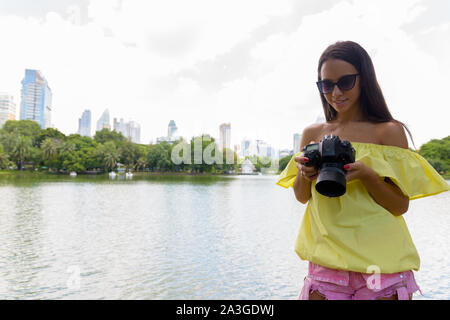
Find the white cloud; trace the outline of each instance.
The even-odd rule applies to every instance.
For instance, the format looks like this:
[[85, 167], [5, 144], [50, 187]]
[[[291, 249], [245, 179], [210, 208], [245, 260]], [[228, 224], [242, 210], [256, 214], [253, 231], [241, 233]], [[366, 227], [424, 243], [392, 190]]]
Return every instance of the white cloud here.
[[[450, 115], [448, 109], [442, 111], [442, 105], [445, 101], [445, 78], [449, 71], [447, 63], [445, 71], [435, 57], [418, 46], [412, 37], [403, 31], [402, 27], [405, 23], [409, 23], [425, 9], [418, 1], [383, 1], [377, 2], [355, 1], [354, 3], [342, 2], [323, 12], [305, 17], [300, 27], [290, 35], [274, 35], [258, 45], [252, 52], [256, 72], [263, 74], [250, 86], [255, 97], [250, 109], [258, 109], [263, 120], [271, 119], [274, 130], [283, 132], [275, 137], [271, 131], [264, 133], [264, 139], [281, 138], [275, 144], [280, 146], [291, 147], [292, 133], [299, 132], [322, 112], [320, 100], [314, 83], [317, 77], [317, 62], [322, 51], [330, 44], [340, 40], [352, 40], [361, 44], [371, 55], [382, 88], [391, 111], [395, 118], [406, 123], [412, 131], [417, 147], [432, 138], [440, 138], [449, 134], [446, 117], [439, 117], [443, 113]], [[441, 35], [445, 27], [427, 31], [435, 32]], [[436, 47], [440, 41], [436, 38], [432, 41]], [[280, 111], [272, 115], [273, 107]], [[443, 45], [448, 47], [449, 40]]]
[[0, 66], [4, 76], [0, 77], [0, 89], [14, 94], [20, 104], [20, 83], [26, 67], [42, 70], [54, 93], [53, 123], [66, 134], [76, 132], [78, 119], [84, 109], [89, 107], [93, 112], [93, 125], [105, 108], [109, 107], [112, 117], [134, 119], [141, 123], [143, 143], [165, 134], [169, 120], [174, 119], [182, 134], [187, 137], [206, 132], [218, 137], [218, 126], [223, 122], [231, 122], [233, 143], [239, 143], [244, 136], [266, 140], [281, 148], [292, 147], [292, 134], [315, 120], [322, 109], [315, 85], [318, 59], [325, 47], [338, 40], [353, 40], [365, 47], [373, 59], [379, 80], [394, 116], [411, 126], [417, 146], [432, 138], [449, 135], [446, 124], [449, 108], [445, 98], [446, 75], [450, 70], [450, 33], [448, 23], [431, 26], [410, 35], [402, 27], [413, 22], [427, 9], [421, 1], [337, 1], [325, 11], [305, 16], [296, 30], [283, 33], [281, 28], [250, 48], [248, 71], [241, 77], [225, 81], [218, 92], [204, 87], [196, 81], [183, 74], [183, 70], [201, 67], [203, 61], [212, 61], [253, 37], [254, 31], [268, 24], [273, 16], [282, 16], [289, 20], [299, 16], [292, 13], [294, 1], [214, 1], [208, 0], [132, 1], [91, 0], [88, 10], [90, 21], [80, 26], [72, 16], [66, 20], [56, 13], [48, 12], [44, 19], [25, 18], [9, 15], [0, 16], [0, 38], [4, 44]]
[[188, 67], [197, 61], [215, 57], [219, 53], [225, 52], [241, 41], [247, 38], [253, 30], [267, 22], [270, 16], [287, 14], [291, 6], [291, 0], [277, 1], [276, 6], [271, 0], [249, 0], [245, 1], [233, 0], [226, 1], [210, 0], [192, 0], [188, 1], [176, 0], [159, 1], [155, 0], [148, 1], [122, 0], [119, 5], [119, 1], [97, 0], [92, 0], [89, 9], [89, 15], [98, 25], [110, 30], [117, 38], [126, 43], [135, 43], [139, 47], [149, 49], [150, 52], [170, 61], [174, 68]]

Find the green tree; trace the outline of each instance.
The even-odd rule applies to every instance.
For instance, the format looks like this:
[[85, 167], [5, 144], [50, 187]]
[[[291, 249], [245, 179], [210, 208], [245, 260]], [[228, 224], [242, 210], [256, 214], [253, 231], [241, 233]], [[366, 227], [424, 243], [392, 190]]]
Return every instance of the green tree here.
[[4, 153], [3, 147], [4, 146], [0, 145], [0, 168], [5, 169], [3, 168], [8, 168], [8, 167], [10, 163], [8, 154], [5, 151]]
[[137, 171], [145, 169], [148, 166], [147, 159], [148, 154], [150, 146], [148, 145], [144, 145], [138, 144], [139, 152], [139, 157], [135, 165], [135, 170]]
[[102, 160], [104, 167], [108, 170], [112, 171], [116, 166], [120, 158], [120, 154], [118, 149], [114, 143], [113, 141], [108, 141], [102, 146], [101, 150]]
[[37, 169], [42, 161], [42, 152], [40, 148], [34, 147], [32, 145], [30, 152], [30, 154], [27, 160], [31, 165], [32, 165], [33, 169]]
[[38, 123], [34, 121], [30, 120], [9, 120], [5, 122], [5, 123], [2, 129], [3, 132], [10, 134], [14, 133], [18, 135], [31, 138], [32, 142], [32, 145], [35, 145], [35, 141], [39, 135], [42, 130]]
[[53, 138], [49, 138], [47, 137], [40, 145], [40, 147], [42, 151], [43, 160], [48, 160], [53, 158], [57, 156], [58, 154], [59, 147], [61, 143], [59, 140]]
[[145, 158], [144, 157], [140, 157], [137, 161], [134, 168], [135, 171], [140, 171], [144, 169], [145, 169], [145, 168], [147, 164], [147, 162]]
[[126, 139], [122, 134], [115, 131], [116, 130], [111, 131], [107, 128], [103, 128], [101, 131], [97, 131], [94, 136], [94, 140], [99, 143], [104, 144], [109, 141], [115, 142], [117, 146], [118, 144], [119, 146], [120, 142], [127, 140]]
[[47, 128], [45, 129], [40, 131], [38, 135], [35, 140], [35, 146], [40, 147], [42, 142], [48, 138], [50, 138], [54, 140], [63, 141], [67, 138], [66, 137], [63, 133], [56, 129], [52, 128]]
[[442, 139], [434, 139], [426, 143], [421, 146], [419, 152], [435, 169], [437, 171], [442, 174], [447, 174], [450, 170], [450, 135]]
[[24, 163], [27, 158], [30, 157], [32, 150], [32, 140], [30, 137], [21, 135], [14, 135], [14, 140], [12, 150], [12, 154], [13, 158], [16, 163], [19, 170], [22, 170], [23, 168]]
[[261, 172], [261, 168], [270, 168], [271, 166], [271, 159], [267, 157], [261, 157], [254, 155], [252, 156], [246, 156], [245, 159], [249, 159], [255, 167], [255, 171], [260, 172]]
[[101, 151], [103, 146], [99, 145], [95, 147], [89, 147], [82, 149], [82, 150], [84, 154], [84, 165], [87, 170], [100, 168], [104, 167], [102, 164], [102, 160], [103, 160]]
[[162, 171], [167, 171], [171, 167], [172, 163], [170, 159], [170, 153], [171, 149], [170, 145], [166, 142], [161, 143], [150, 146], [149, 151], [147, 155], [147, 162], [151, 170], [153, 171], [157, 170]]
[[192, 137], [190, 144], [191, 150], [191, 161], [190, 168], [191, 172], [197, 172], [201, 173], [208, 172], [212, 172], [216, 169], [216, 164], [207, 164], [204, 159], [205, 149], [212, 150], [210, 154], [207, 151], [207, 155], [215, 159], [216, 153], [217, 148], [215, 147], [216, 143], [214, 138], [207, 134], [203, 134], [197, 137]]
[[[227, 172], [232, 170], [236, 170], [238, 165], [238, 156], [235, 152], [230, 149], [226, 148], [225, 147], [222, 151], [222, 155], [223, 157], [222, 162], [223, 164], [216, 166], [220, 169], [222, 169], [222, 172]], [[230, 162], [231, 163], [227, 163], [227, 156], [228, 158], [228, 162]], [[231, 159], [232, 161], [229, 160]]]
[[449, 170], [449, 166], [442, 160], [440, 159], [432, 158], [428, 160], [430, 161], [429, 162], [438, 173], [444, 174]]
[[80, 136], [79, 134], [72, 134], [66, 137], [66, 142], [73, 145], [78, 158], [77, 162], [78, 164], [75, 169], [71, 170], [79, 172], [82, 171], [95, 169], [105, 167], [102, 163], [103, 160], [102, 155], [103, 146], [92, 138], [84, 136]]
[[125, 165], [127, 170], [131, 168], [134, 168], [138, 160], [141, 156], [140, 149], [137, 144], [133, 143], [130, 141], [125, 141], [119, 146], [120, 162]]
[[83, 155], [82, 151], [76, 150], [77, 151], [69, 152], [64, 152], [61, 157], [62, 163], [62, 168], [70, 172], [70, 171], [81, 172], [86, 170], [86, 169], [83, 163], [82, 155]]
[[69, 141], [63, 141], [59, 146], [59, 151], [61, 154], [68, 153], [72, 153], [76, 150], [76, 146], [73, 142]]
[[59, 158], [60, 155], [59, 151], [60, 149], [61, 141], [57, 139], [48, 137], [40, 144], [40, 148], [42, 153], [42, 158], [43, 162], [48, 168], [53, 169], [59, 169], [62, 167], [61, 162]]
[[291, 155], [283, 157], [279, 161], [279, 170], [280, 172], [284, 170], [291, 159], [292, 157]]

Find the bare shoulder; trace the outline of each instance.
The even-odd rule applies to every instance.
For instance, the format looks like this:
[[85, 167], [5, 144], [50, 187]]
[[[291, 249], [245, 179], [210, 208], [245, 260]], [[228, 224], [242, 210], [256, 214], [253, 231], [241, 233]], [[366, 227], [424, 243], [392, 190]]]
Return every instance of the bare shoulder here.
[[306, 127], [303, 131], [301, 140], [302, 147], [312, 141], [318, 142], [319, 141], [315, 141], [320, 134], [323, 130], [325, 125], [325, 123], [315, 123]]
[[408, 149], [408, 141], [402, 124], [394, 121], [391, 121], [378, 124], [376, 129], [378, 138], [382, 145], [394, 146], [403, 148]]

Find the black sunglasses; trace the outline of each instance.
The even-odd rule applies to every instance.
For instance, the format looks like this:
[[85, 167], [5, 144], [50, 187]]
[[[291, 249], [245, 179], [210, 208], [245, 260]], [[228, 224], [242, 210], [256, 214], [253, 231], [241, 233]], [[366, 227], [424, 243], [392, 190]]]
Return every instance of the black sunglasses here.
[[356, 76], [360, 75], [358, 74], [352, 74], [350, 75], [346, 75], [340, 78], [337, 82], [333, 82], [329, 80], [323, 80], [316, 82], [318, 88], [321, 94], [328, 94], [332, 92], [336, 84], [341, 91], [346, 91], [351, 90], [354, 86], [356, 82]]

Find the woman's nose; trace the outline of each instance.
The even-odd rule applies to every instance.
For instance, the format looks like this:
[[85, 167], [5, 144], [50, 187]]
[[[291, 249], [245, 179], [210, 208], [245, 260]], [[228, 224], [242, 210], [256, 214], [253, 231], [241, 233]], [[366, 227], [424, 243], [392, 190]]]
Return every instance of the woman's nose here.
[[332, 95], [333, 97], [342, 95], [342, 92], [337, 85], [334, 85], [333, 92], [332, 90]]

